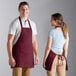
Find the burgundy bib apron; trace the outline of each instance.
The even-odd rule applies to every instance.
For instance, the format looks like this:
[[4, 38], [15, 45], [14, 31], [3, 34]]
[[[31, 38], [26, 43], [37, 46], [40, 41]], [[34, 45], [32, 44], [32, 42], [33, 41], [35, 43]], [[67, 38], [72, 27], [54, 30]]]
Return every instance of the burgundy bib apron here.
[[30, 22], [28, 19], [29, 28], [23, 28], [22, 26], [22, 22], [20, 16], [19, 19], [21, 27], [21, 33], [19, 38], [16, 43], [13, 47], [13, 56], [16, 62], [15, 68], [16, 67], [20, 67], [27, 68], [25, 67], [30, 68], [34, 67], [34, 57], [33, 53], [32, 40], [32, 31], [30, 23]]
[[[57, 54], [55, 54], [51, 49], [49, 53], [49, 54], [45, 62], [45, 68], [46, 70], [51, 71], [52, 66], [54, 59]], [[62, 57], [63, 55], [66, 61], [66, 70], [68, 70], [68, 67], [67, 60], [64, 55], [64, 50], [62, 55], [58, 55], [58, 60], [60, 57], [62, 61], [63, 60]]]

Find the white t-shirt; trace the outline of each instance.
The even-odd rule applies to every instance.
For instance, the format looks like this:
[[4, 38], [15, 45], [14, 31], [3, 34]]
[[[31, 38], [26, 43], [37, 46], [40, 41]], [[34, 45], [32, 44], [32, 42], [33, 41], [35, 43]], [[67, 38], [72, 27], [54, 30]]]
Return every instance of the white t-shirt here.
[[[52, 44], [51, 49], [53, 52], [63, 52], [63, 48], [66, 40], [65, 38], [62, 30], [55, 29], [51, 29], [53, 30], [50, 30], [49, 36], [52, 40]], [[69, 34], [67, 33], [68, 38], [69, 38]]]
[[[21, 25], [19, 19], [20, 18], [16, 18], [16, 19], [12, 21], [10, 25], [8, 34], [16, 35], [15, 36], [14, 41], [13, 42], [13, 46], [15, 44], [20, 36], [21, 30]], [[32, 35], [37, 35], [37, 32], [36, 25], [33, 21], [29, 19], [31, 25], [32, 31]], [[26, 22], [22, 20], [21, 19], [22, 23], [22, 27], [25, 28], [29, 28], [29, 25], [27, 20]]]

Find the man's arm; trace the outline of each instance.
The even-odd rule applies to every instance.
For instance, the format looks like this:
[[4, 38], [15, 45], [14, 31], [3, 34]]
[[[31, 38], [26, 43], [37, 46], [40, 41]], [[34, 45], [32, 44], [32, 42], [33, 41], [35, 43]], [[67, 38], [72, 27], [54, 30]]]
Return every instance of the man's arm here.
[[15, 66], [15, 61], [12, 54], [12, 44], [14, 39], [14, 35], [10, 34], [8, 34], [8, 38], [7, 45], [7, 49], [9, 60], [9, 65], [14, 66]]
[[8, 36], [7, 47], [8, 55], [10, 59], [12, 56], [12, 44], [14, 37], [14, 35], [9, 34]]
[[33, 43], [33, 48], [35, 55], [35, 64], [38, 64], [39, 62], [38, 50], [37, 40], [36, 35], [33, 35], [33, 41], [32, 45]]

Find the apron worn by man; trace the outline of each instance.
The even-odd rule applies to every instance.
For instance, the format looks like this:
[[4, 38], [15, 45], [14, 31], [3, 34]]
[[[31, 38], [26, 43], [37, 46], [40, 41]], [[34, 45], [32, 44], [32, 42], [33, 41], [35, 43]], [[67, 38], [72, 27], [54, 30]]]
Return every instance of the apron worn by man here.
[[19, 38], [15, 45], [13, 47], [13, 56], [16, 62], [15, 68], [16, 67], [21, 67], [26, 68], [30, 68], [34, 67], [34, 57], [33, 53], [32, 40], [32, 29], [30, 23], [30, 22], [28, 19], [29, 28], [24, 28], [23, 29], [22, 24], [20, 16], [19, 19], [21, 27], [21, 33]]

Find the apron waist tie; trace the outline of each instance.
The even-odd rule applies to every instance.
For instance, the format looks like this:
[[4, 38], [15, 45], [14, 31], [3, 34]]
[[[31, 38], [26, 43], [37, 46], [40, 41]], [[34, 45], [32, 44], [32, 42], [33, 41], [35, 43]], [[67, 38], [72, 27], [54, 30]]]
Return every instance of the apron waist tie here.
[[59, 55], [58, 56], [58, 65], [63, 65], [64, 57], [65, 56]]

